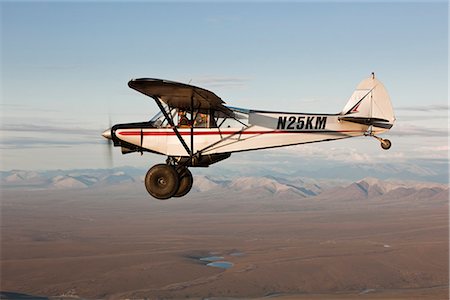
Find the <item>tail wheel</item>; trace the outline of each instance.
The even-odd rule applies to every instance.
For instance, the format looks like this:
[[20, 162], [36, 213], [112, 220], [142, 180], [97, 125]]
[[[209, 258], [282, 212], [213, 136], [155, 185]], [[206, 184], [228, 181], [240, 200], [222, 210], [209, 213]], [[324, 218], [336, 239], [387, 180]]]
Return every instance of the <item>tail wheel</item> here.
[[391, 145], [391, 141], [387, 139], [383, 139], [381, 142], [381, 145], [382, 149], [386, 150], [390, 149], [392, 144]]
[[146, 175], [145, 180], [145, 185], [147, 190], [150, 195], [158, 199], [162, 200], [167, 199], [173, 196], [177, 191], [179, 187], [180, 182], [179, 177], [177, 173], [174, 168], [166, 164], [158, 164], [149, 169]]
[[193, 183], [193, 177], [191, 173], [188, 168], [184, 167], [177, 169], [177, 170], [179, 177], [179, 185], [178, 189], [174, 195], [172, 196], [175, 197], [180, 197], [184, 196], [191, 190]]

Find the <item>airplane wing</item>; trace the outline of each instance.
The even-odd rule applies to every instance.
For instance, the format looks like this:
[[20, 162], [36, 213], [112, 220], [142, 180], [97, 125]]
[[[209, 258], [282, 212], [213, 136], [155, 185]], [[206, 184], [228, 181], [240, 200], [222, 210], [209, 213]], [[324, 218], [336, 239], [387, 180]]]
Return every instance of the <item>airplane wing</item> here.
[[228, 115], [233, 115], [232, 111], [224, 105], [225, 103], [222, 99], [212, 92], [205, 89], [177, 82], [159, 79], [147, 78], [141, 78], [137, 79], [133, 79], [128, 82], [129, 87], [138, 91], [152, 98], [156, 97], [171, 107], [179, 108], [187, 110], [190, 110], [192, 103], [195, 109], [209, 109], [218, 110]]

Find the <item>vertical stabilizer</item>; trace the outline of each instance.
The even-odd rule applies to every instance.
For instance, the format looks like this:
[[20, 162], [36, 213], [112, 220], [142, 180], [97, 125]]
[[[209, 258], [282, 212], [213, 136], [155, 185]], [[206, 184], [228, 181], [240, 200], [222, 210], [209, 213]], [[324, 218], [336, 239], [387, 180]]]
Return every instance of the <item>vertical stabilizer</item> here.
[[341, 119], [369, 125], [373, 125], [378, 127], [389, 128], [393, 125], [395, 118], [390, 98], [383, 84], [377, 79], [375, 77], [374, 73], [372, 73], [371, 77], [362, 81], [355, 90], [341, 113], [343, 116]]

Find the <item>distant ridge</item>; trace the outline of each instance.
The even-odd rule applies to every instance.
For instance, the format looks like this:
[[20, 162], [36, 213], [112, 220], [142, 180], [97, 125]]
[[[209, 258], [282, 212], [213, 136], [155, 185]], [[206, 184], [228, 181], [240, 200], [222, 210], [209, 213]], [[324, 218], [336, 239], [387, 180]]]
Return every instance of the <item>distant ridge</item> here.
[[352, 200], [378, 199], [404, 199], [408, 198], [412, 200], [421, 199], [433, 199], [448, 200], [449, 190], [449, 186], [444, 184], [424, 182], [400, 181], [384, 181], [373, 178], [366, 178], [356, 182], [350, 184], [350, 185], [332, 188], [326, 191], [319, 196], [322, 198], [326, 198], [339, 200], [354, 199]]
[[[240, 176], [230, 177], [226, 176], [216, 177], [208, 175], [195, 175], [193, 193], [239, 193], [279, 199], [305, 199], [309, 198], [343, 200], [392, 199], [423, 199], [448, 200], [448, 184], [428, 182], [381, 180], [371, 176], [354, 182], [337, 180], [284, 176], [278, 174], [277, 176]], [[0, 180], [2, 189], [27, 190], [66, 190], [100, 188], [111, 186], [139, 185], [143, 187], [144, 171], [134, 168], [119, 168], [117, 169], [99, 169], [38, 171], [13, 170], [0, 173]]]
[[13, 170], [0, 172], [0, 181], [2, 188], [17, 189], [76, 189], [103, 186], [130, 183], [140, 180], [141, 173], [138, 169], [128, 168], [123, 169], [94, 169], [72, 170], [29, 171], [21, 170]]

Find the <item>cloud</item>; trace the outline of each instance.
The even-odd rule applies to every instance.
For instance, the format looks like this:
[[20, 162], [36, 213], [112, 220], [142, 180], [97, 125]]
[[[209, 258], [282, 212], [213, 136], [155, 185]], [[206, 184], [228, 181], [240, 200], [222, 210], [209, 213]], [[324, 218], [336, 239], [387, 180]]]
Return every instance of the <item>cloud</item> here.
[[395, 107], [395, 110], [402, 111], [418, 111], [423, 112], [442, 111], [446, 111], [450, 110], [450, 106], [447, 104], [431, 104], [433, 105], [419, 106], [409, 106], [399, 107]]
[[[389, 137], [393, 143], [393, 148], [389, 151], [383, 151], [379, 145], [379, 142], [371, 138], [364, 138], [346, 139], [340, 142], [309, 144], [265, 150], [264, 157], [258, 157], [262, 164], [276, 165], [284, 161], [291, 161], [303, 160], [302, 164], [334, 164], [338, 163], [349, 164], [366, 164], [391, 163], [395, 164], [409, 162], [413, 163], [418, 159], [430, 160], [431, 159], [447, 159], [447, 151], [448, 147], [445, 140], [441, 138], [434, 140], [429, 143], [417, 143], [417, 146], [412, 148], [409, 144], [410, 139], [392, 139]], [[429, 132], [421, 132], [422, 135], [429, 136]], [[252, 154], [246, 158], [253, 161]], [[442, 132], [438, 131], [439, 135]], [[406, 141], [406, 144], [402, 143]]]
[[395, 147], [392, 151], [384, 151], [377, 147], [354, 147], [349, 146], [335, 147], [325, 147], [313, 145], [302, 145], [286, 148], [264, 150], [248, 153], [233, 154], [230, 160], [218, 167], [228, 170], [220, 173], [241, 174], [252, 174], [276, 176], [280, 174], [305, 177], [350, 179], [358, 177], [372, 176], [382, 178], [399, 178], [411, 180], [424, 180], [444, 182], [448, 179], [448, 160], [446, 154], [445, 147], [436, 147], [440, 150], [432, 155], [424, 149], [417, 151], [403, 151]]
[[259, 159], [261, 164], [271, 164], [276, 165], [284, 161], [306, 160], [312, 163], [318, 161], [322, 163], [329, 162], [356, 163], [371, 163], [376, 162], [377, 158], [373, 155], [351, 147], [333, 147], [316, 144], [305, 144], [303, 145], [299, 145], [282, 148], [278, 148], [259, 151], [256, 153], [261, 153], [261, 155], [249, 154], [248, 159], [255, 160]]
[[397, 122], [402, 121], [410, 121], [419, 122], [432, 120], [436, 121], [437, 120], [448, 120], [448, 115], [427, 114], [420, 115], [416, 114], [418, 115], [396, 115]]
[[397, 124], [393, 128], [389, 133], [390, 136], [409, 136], [432, 137], [447, 137], [448, 135], [448, 129], [446, 128], [437, 128], [421, 127], [413, 125], [405, 124]]
[[28, 124], [3, 124], [1, 128], [0, 127], [0, 132], [12, 132], [10, 133], [19, 132], [24, 132], [35, 133], [37, 132], [45, 134], [53, 134], [57, 133], [60, 134], [64, 134], [90, 136], [96, 135], [101, 136], [101, 131], [97, 130], [85, 128], [73, 127], [69, 128], [65, 127], [48, 125]]
[[437, 146], [423, 146], [417, 149], [417, 151], [426, 152], [426, 153], [433, 152], [443, 151], [447, 152], [450, 149], [448, 145], [439, 145]]
[[101, 135], [102, 130], [97, 130], [89, 128], [73, 127], [66, 127], [58, 125], [17, 124], [3, 124], [0, 130], [2, 137], [0, 140], [0, 149], [42, 148], [53, 147], [70, 147], [76, 145], [91, 145], [98, 144], [104, 141]]
[[33, 106], [26, 104], [5, 103], [0, 103], [0, 108], [5, 111], [12, 112], [22, 112], [20, 113], [27, 112], [34, 112], [32, 113], [41, 112], [48, 112], [55, 113], [60, 112], [62, 111], [52, 108], [48, 108], [40, 106]]
[[448, 145], [438, 145], [430, 146], [432, 145], [428, 146], [420, 146], [414, 149], [413, 148], [413, 152], [419, 156], [424, 157], [424, 156], [428, 159], [434, 159], [441, 160], [441, 159], [445, 160], [448, 165], [448, 154], [450, 149]]
[[7, 138], [2, 138], [0, 141], [0, 149], [12, 149], [35, 148], [65, 148], [77, 145], [98, 145], [102, 143], [102, 141], [93, 139], [90, 140], [86, 139], [82, 140], [66, 139], [56, 138], [34, 137], [28, 137], [24, 138], [18, 137], [9, 137]]

